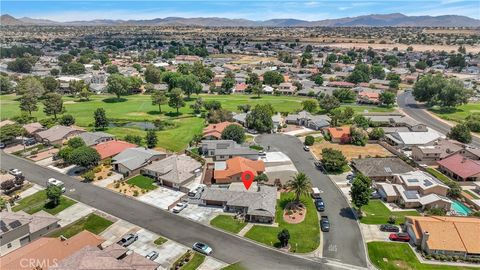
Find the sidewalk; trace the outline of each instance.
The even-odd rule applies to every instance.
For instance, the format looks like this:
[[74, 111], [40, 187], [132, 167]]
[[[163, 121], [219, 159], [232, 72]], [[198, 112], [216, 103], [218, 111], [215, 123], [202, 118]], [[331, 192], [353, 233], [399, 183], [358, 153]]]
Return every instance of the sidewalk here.
[[252, 223], [247, 223], [247, 224], [240, 232], [239, 231], [237, 235], [242, 236], [243, 236], [252, 228], [254, 224]]

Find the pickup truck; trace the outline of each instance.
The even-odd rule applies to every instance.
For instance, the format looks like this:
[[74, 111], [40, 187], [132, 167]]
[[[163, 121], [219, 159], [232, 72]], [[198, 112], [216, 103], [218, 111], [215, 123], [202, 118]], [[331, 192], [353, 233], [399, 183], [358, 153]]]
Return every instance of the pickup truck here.
[[328, 217], [329, 216], [321, 216], [321, 218], [320, 223], [322, 232], [328, 232], [330, 229], [330, 223]]

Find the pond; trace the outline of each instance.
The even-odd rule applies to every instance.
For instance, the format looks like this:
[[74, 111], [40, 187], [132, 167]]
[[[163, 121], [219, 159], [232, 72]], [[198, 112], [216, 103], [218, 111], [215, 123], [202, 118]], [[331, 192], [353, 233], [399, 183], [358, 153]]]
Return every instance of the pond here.
[[122, 123], [114, 122], [110, 123], [109, 127], [119, 127], [138, 128], [144, 130], [148, 130], [157, 129], [157, 128], [153, 122], [143, 121], [140, 121], [136, 122], [130, 122]]

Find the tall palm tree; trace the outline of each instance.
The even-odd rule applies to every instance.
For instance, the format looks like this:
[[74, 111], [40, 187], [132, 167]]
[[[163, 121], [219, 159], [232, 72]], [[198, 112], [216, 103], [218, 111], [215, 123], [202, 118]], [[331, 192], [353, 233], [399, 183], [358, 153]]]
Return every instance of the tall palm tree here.
[[292, 190], [295, 194], [295, 201], [298, 202], [300, 201], [300, 197], [303, 195], [307, 195], [310, 193], [311, 189], [312, 186], [309, 178], [303, 173], [297, 173], [287, 184], [288, 188]]

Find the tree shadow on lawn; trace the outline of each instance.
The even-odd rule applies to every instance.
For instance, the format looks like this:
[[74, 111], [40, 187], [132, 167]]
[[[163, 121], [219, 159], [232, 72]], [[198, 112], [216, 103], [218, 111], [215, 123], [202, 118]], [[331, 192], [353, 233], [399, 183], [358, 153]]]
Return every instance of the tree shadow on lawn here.
[[355, 211], [355, 210], [349, 207], [345, 207], [341, 209], [340, 210], [340, 216], [353, 220], [356, 220], [356, 218], [353, 211]]
[[166, 113], [162, 111], [163, 112], [159, 112], [157, 109], [156, 111], [154, 110], [150, 111], [148, 111], [147, 114], [152, 115], [162, 115]]
[[182, 115], [182, 114], [180, 111], [179, 113], [175, 112], [169, 112], [165, 113], [166, 116], [173, 117], [178, 117]]
[[106, 98], [102, 100], [103, 102], [108, 103], [118, 103], [128, 101], [128, 99], [124, 98], [120, 98], [112, 97], [110, 98]]
[[441, 114], [450, 114], [460, 112], [464, 112], [464, 110], [458, 108], [452, 107], [438, 107], [429, 109], [436, 113]]
[[251, 99], [260, 99], [263, 97], [253, 96], [251, 97], [249, 98]]

